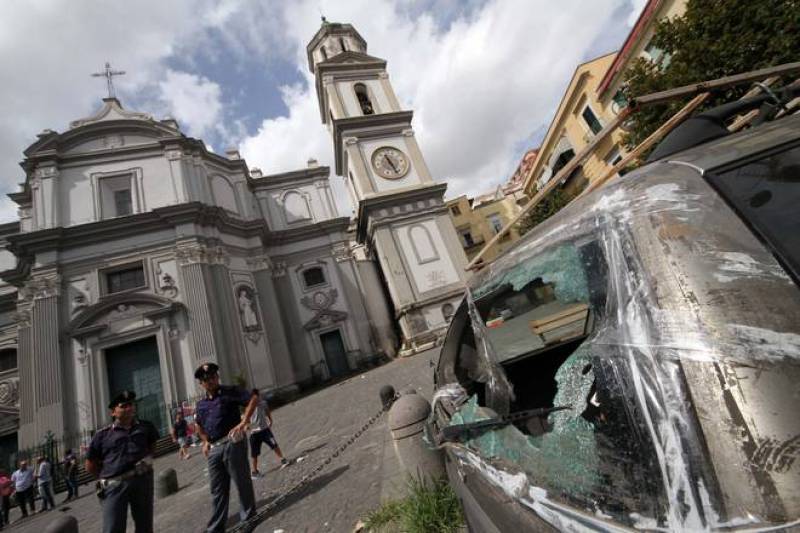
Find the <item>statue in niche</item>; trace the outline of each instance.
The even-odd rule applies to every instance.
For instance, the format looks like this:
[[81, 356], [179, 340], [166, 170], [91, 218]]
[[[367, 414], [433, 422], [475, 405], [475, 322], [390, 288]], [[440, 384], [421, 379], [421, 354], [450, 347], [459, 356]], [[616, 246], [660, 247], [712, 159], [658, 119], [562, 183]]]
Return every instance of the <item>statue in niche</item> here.
[[245, 287], [239, 288], [238, 304], [242, 323], [245, 331], [252, 331], [260, 329], [257, 315], [254, 307], [254, 303], [252, 291]]

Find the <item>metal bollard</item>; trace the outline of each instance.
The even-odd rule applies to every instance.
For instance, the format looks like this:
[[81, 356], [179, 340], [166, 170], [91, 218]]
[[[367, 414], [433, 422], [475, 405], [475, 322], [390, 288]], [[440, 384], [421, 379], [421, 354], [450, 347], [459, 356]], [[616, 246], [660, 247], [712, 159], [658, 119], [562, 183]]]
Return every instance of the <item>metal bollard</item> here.
[[168, 468], [158, 474], [156, 485], [156, 493], [159, 498], [163, 498], [175, 493], [178, 491], [178, 485], [177, 474], [175, 470], [171, 468]]
[[425, 424], [431, 412], [431, 405], [426, 399], [415, 393], [408, 393], [397, 398], [389, 411], [388, 420], [396, 453], [405, 472], [427, 483], [444, 477], [445, 471], [442, 451], [433, 448], [423, 440], [423, 432]]
[[62, 514], [51, 519], [49, 524], [45, 528], [43, 533], [79, 533], [78, 525], [78, 521], [74, 516]]
[[395, 390], [393, 386], [389, 385], [384, 385], [380, 390], [379, 395], [384, 409], [387, 409], [391, 406], [395, 399]]

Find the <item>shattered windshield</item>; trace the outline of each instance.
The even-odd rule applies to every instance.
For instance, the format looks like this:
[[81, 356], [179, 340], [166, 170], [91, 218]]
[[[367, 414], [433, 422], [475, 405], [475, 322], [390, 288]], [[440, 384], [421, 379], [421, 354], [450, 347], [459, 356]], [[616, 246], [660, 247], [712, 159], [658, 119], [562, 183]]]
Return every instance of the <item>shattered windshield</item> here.
[[[625, 373], [612, 346], [591, 346], [587, 341], [606, 312], [607, 270], [602, 248], [596, 240], [586, 238], [560, 243], [515, 266], [468, 294], [478, 314], [461, 337], [470, 350], [461, 350], [459, 364], [462, 368], [479, 365], [468, 359], [484, 357], [497, 365], [511, 388], [508, 412], [561, 406], [566, 409], [486, 432], [468, 441], [467, 445], [481, 452], [481, 456], [509, 463], [526, 474], [533, 486], [545, 489], [550, 496], [580, 506], [593, 515], [615, 519], [633, 525], [643, 516], [658, 517], [663, 507], [657, 460], [633, 401], [622, 393]], [[492, 391], [481, 382], [478, 372], [466, 377], [470, 399], [452, 418], [451, 424], [462, 424], [489, 418], [500, 410], [491, 404]], [[485, 336], [485, 348], [474, 340]]]

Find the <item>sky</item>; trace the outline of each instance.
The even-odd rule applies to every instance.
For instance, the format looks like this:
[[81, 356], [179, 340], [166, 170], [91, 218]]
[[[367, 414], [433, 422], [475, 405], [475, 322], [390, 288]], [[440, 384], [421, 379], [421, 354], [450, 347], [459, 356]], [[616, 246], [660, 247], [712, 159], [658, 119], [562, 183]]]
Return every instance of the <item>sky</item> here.
[[[126, 109], [177, 119], [184, 134], [201, 139], [216, 153], [237, 147], [250, 166], [269, 174], [304, 168], [309, 157], [333, 168], [333, 145], [320, 120], [313, 76], [308, 70], [305, 47], [319, 28], [322, 14], [330, 21], [352, 24], [368, 43], [368, 54], [386, 59], [389, 78], [404, 109], [414, 110], [413, 128], [435, 180], [448, 183], [447, 198], [484, 193], [509, 178], [525, 151], [539, 144], [577, 64], [620, 48], [646, 0], [145, 0], [118, 2], [102, 0], [5, 0], [0, 7], [0, 62], [3, 72], [0, 95], [0, 222], [15, 220], [17, 206], [5, 196], [25, 180], [20, 164], [24, 151], [44, 128], [65, 132], [70, 122], [98, 111], [106, 94], [105, 79], [90, 76], [106, 63], [127, 73], [114, 79], [117, 96]], [[353, 213], [341, 177], [330, 176], [339, 210], [344, 215]]]

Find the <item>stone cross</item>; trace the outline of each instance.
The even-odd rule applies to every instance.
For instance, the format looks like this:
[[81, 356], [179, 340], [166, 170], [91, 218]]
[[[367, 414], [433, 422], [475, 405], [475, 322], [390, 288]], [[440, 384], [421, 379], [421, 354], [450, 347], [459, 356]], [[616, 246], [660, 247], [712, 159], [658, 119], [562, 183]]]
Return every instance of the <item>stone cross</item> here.
[[118, 75], [124, 75], [126, 71], [118, 71], [112, 70], [109, 62], [105, 62], [105, 67], [103, 72], [95, 73], [91, 74], [92, 77], [105, 77], [107, 81], [108, 91], [108, 98], [115, 98], [115, 96], [112, 78]]

